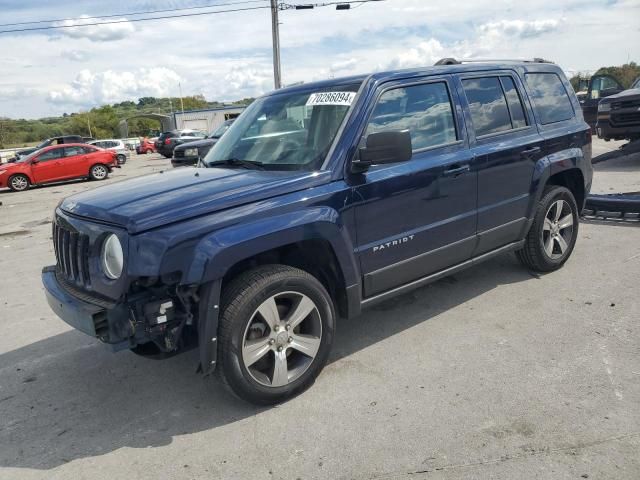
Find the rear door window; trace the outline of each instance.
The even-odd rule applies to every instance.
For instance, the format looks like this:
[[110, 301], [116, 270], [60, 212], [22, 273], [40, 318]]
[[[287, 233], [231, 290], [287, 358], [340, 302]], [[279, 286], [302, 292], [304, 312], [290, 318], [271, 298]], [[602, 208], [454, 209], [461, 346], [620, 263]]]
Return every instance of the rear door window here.
[[507, 101], [511, 118], [513, 128], [521, 128], [527, 126], [527, 122], [520, 96], [512, 78], [508, 76], [502, 76], [500, 78]]
[[73, 146], [71, 147], [65, 147], [64, 149], [65, 153], [65, 157], [70, 157], [84, 154], [84, 148], [80, 146]]
[[510, 130], [512, 126], [506, 99], [502, 89], [500, 81], [498, 77], [487, 77], [481, 78], [465, 79], [461, 81], [467, 98], [475, 132], [477, 137]]
[[574, 112], [571, 101], [563, 84], [558, 75], [554, 73], [528, 73], [525, 78], [530, 91], [536, 112], [541, 124], [546, 125], [570, 119], [574, 117]]
[[458, 140], [450, 96], [445, 82], [435, 82], [426, 84], [405, 87], [389, 90], [383, 93], [377, 103], [367, 127], [366, 135], [383, 131], [398, 131], [409, 130], [411, 135], [413, 150], [417, 150], [450, 144]]

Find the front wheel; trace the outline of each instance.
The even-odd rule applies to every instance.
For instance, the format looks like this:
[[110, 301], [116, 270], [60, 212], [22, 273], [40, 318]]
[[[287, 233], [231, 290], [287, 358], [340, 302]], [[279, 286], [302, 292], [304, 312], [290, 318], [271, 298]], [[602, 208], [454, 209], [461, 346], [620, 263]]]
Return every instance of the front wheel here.
[[30, 183], [28, 177], [22, 174], [16, 174], [9, 179], [8, 185], [11, 190], [16, 191], [23, 191], [29, 189]]
[[571, 191], [564, 187], [551, 185], [546, 187], [535, 214], [534, 220], [526, 237], [524, 247], [516, 253], [521, 262], [530, 269], [540, 272], [549, 272], [559, 269], [570, 257], [577, 239], [579, 221], [577, 204]]
[[93, 180], [103, 180], [107, 178], [109, 173], [108, 169], [105, 165], [97, 164], [92, 166], [89, 173], [89, 177]]
[[240, 397], [254, 404], [267, 405], [282, 402], [309, 388], [327, 362], [333, 339], [335, 315], [331, 298], [321, 283], [313, 276], [302, 270], [282, 265], [268, 265], [251, 270], [237, 277], [223, 292], [219, 331], [218, 370], [224, 382]]

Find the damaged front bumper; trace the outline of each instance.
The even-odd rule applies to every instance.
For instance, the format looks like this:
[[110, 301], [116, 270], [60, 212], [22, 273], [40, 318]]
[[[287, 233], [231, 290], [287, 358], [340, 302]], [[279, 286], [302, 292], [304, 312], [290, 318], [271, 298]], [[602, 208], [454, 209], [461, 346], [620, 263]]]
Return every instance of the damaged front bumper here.
[[124, 303], [99, 304], [99, 299], [93, 303], [88, 295], [72, 291], [58, 278], [55, 265], [43, 268], [42, 279], [47, 300], [53, 312], [69, 325], [82, 332], [112, 346], [114, 350], [130, 349], [153, 342], [161, 352], [175, 352], [182, 346], [182, 335], [184, 327], [191, 324], [192, 317], [188, 308], [179, 309], [171, 297], [154, 295], [150, 292], [134, 296]]

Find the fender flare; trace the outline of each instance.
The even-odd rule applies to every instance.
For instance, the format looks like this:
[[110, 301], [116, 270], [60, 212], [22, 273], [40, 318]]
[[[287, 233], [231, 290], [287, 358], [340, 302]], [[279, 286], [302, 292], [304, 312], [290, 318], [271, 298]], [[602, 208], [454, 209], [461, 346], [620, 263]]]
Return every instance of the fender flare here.
[[582, 171], [584, 162], [586, 162], [582, 149], [577, 148], [571, 148], [543, 157], [536, 162], [532, 182], [533, 190], [532, 200], [529, 206], [528, 217], [530, 219], [529, 224], [532, 220], [532, 213], [542, 197], [544, 187], [552, 176], [565, 171], [572, 170], [578, 170], [585, 177]]
[[188, 283], [204, 285], [200, 296], [198, 316], [200, 371], [205, 375], [209, 375], [215, 370], [217, 358], [217, 337], [222, 285], [222, 278], [236, 263], [261, 253], [293, 243], [305, 240], [323, 240], [329, 243], [335, 255], [347, 288], [357, 285], [359, 275], [353, 252], [353, 245], [346, 228], [341, 225], [339, 213], [329, 207], [315, 207], [300, 211], [296, 211], [247, 223], [240, 224], [216, 231], [202, 239], [196, 247], [193, 261], [184, 280]]

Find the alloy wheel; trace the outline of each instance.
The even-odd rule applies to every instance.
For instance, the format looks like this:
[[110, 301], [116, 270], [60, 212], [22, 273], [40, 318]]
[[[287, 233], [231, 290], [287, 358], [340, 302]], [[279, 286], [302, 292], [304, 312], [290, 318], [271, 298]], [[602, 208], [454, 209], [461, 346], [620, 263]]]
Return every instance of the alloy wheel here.
[[569, 203], [564, 200], [560, 199], [551, 204], [545, 215], [542, 232], [542, 242], [546, 255], [553, 260], [557, 260], [563, 257], [569, 249], [574, 233], [574, 215]]
[[19, 175], [14, 177], [11, 180], [11, 184], [14, 189], [18, 191], [21, 191], [27, 188], [28, 184], [28, 180], [23, 176]]
[[100, 165], [98, 165], [93, 168], [93, 176], [97, 179], [102, 179], [106, 177], [107, 175], [107, 170], [104, 166]]
[[282, 387], [295, 381], [303, 375], [313, 362], [321, 345], [322, 333], [322, 322], [317, 306], [308, 296], [298, 292], [289, 291], [275, 294], [264, 301], [254, 312], [244, 332], [242, 350], [242, 361], [248, 373], [257, 382], [266, 387]]

